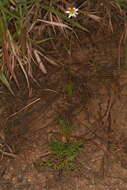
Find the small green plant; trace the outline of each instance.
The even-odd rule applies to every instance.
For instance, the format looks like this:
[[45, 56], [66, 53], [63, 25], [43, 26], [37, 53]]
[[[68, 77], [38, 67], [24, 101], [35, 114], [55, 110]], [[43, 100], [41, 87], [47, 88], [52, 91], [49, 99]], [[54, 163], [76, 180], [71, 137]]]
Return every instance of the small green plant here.
[[45, 161], [41, 164], [41, 166], [52, 167], [50, 168], [57, 169], [73, 169], [75, 168], [75, 164], [76, 158], [81, 149], [83, 144], [81, 142], [65, 143], [58, 141], [54, 140], [56, 141], [51, 141], [49, 144], [49, 146], [51, 150], [51, 154], [49, 154], [53, 157], [52, 158]]
[[64, 85], [65, 93], [66, 91], [67, 95], [71, 97], [73, 94], [74, 89], [74, 85], [71, 81], [70, 83]]
[[115, 2], [119, 4], [121, 7], [126, 8], [127, 8], [127, 2], [124, 1], [126, 0], [115, 0]]
[[49, 142], [49, 146], [51, 150], [51, 152], [49, 158], [40, 165], [43, 167], [49, 167], [55, 169], [73, 169], [75, 168], [76, 160], [77, 156], [81, 149], [83, 144], [82, 142], [73, 142], [70, 139], [72, 132], [72, 131], [74, 127], [71, 122], [70, 122], [62, 116], [61, 115], [57, 115], [56, 117], [57, 123], [57, 128], [59, 129], [59, 133], [64, 137], [64, 142], [61, 138], [61, 140], [57, 140], [55, 139]]
[[71, 135], [74, 128], [74, 125], [69, 121], [63, 117], [59, 115], [59, 117], [58, 115], [56, 119], [57, 121], [57, 128], [58, 128], [61, 135], [64, 136], [64, 137], [67, 143], [68, 141], [69, 143]]

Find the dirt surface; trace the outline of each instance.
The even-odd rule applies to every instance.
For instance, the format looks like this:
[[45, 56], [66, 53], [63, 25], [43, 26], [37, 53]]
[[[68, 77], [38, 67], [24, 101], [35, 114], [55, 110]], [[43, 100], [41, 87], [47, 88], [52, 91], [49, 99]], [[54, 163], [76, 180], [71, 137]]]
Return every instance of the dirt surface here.
[[[0, 113], [1, 121], [0, 144], [1, 159], [0, 164], [0, 190], [90, 190], [127, 190], [127, 111], [127, 70], [123, 69], [124, 61], [124, 52], [122, 47], [120, 50], [121, 67], [119, 69], [118, 60], [118, 53], [119, 37], [113, 34], [109, 35], [95, 36], [91, 42], [87, 35], [81, 36], [79, 46], [74, 48], [71, 55], [61, 55], [60, 61], [63, 61], [61, 66], [56, 68], [48, 65], [48, 74], [44, 76], [38, 72], [40, 87], [34, 85], [32, 96], [28, 98], [23, 91], [17, 92], [17, 97], [12, 97], [5, 93], [2, 97]], [[47, 159], [50, 152], [48, 145], [49, 141], [55, 138], [63, 140], [63, 136], [60, 135], [56, 126], [55, 116], [59, 113], [72, 122], [75, 127], [70, 137], [72, 141], [82, 141], [84, 145], [76, 160], [76, 167], [72, 170], [56, 170], [49, 167], [40, 167], [40, 163]], [[71, 82], [74, 86], [73, 92], [70, 96], [65, 89], [65, 85]]]

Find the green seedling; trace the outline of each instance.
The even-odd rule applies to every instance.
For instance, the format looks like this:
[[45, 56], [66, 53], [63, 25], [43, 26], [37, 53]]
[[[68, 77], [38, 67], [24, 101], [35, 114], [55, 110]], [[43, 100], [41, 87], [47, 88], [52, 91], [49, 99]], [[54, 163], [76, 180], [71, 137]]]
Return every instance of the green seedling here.
[[64, 143], [59, 141], [51, 141], [49, 144], [50, 150], [51, 148], [51, 153], [52, 159], [49, 159], [45, 161], [41, 164], [41, 166], [46, 167], [50, 167], [54, 169], [74, 169], [75, 167], [75, 163], [77, 156], [81, 149], [83, 144], [79, 142], [68, 143]]
[[65, 92], [66, 92], [69, 97], [71, 97], [73, 95], [74, 89], [74, 85], [71, 81], [70, 83], [64, 85]]
[[56, 121], [57, 119], [57, 128], [58, 128], [61, 135], [65, 138], [66, 142], [69, 142], [70, 140], [71, 135], [74, 128], [74, 127], [71, 122], [65, 119], [61, 116], [57, 116]]

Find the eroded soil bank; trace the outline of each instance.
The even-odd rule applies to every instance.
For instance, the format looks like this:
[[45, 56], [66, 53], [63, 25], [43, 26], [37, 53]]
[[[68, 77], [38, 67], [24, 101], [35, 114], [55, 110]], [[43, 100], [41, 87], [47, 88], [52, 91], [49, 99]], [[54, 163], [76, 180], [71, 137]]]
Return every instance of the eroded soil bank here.
[[[73, 49], [71, 56], [62, 52], [58, 59], [63, 63], [58, 67], [48, 66], [48, 74], [45, 76], [39, 73], [37, 73], [39, 79], [40, 87], [33, 85], [33, 94], [29, 99], [24, 92], [17, 92], [17, 96], [14, 98], [6, 94], [2, 95], [0, 115], [1, 119], [0, 148], [1, 155], [0, 168], [0, 189], [3, 190], [74, 190], [92, 190], [96, 189], [101, 190], [109, 190], [114, 189], [123, 190], [127, 189], [127, 109], [127, 72], [124, 65], [124, 52], [123, 47], [118, 50], [119, 42], [119, 35], [97, 35], [92, 39], [82, 34], [79, 40], [79, 45]], [[73, 141], [82, 141], [84, 145], [82, 150], [79, 154], [76, 161], [76, 167], [72, 170], [56, 170], [49, 168], [39, 167], [41, 162], [47, 159], [50, 151], [48, 144], [50, 140], [54, 138], [64, 140], [56, 127], [56, 123], [55, 118], [58, 114], [63, 116], [75, 126], [70, 138]], [[70, 91], [65, 87], [69, 84], [73, 84]], [[120, 54], [121, 67], [119, 69], [118, 58]]]

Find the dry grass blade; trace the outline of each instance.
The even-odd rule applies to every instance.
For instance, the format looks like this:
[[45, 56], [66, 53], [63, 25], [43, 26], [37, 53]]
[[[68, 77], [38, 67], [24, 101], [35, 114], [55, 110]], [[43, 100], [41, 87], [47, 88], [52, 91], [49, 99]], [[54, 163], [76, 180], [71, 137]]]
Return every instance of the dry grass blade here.
[[[60, 28], [63, 33], [66, 39], [67, 35], [66, 27], [60, 27]], [[62, 19], [60, 17], [56, 16], [56, 18], [58, 22], [58, 23], [62, 23]], [[72, 30], [72, 29], [71, 28], [71, 30]]]
[[24, 66], [23, 65], [23, 60], [21, 60], [19, 56], [15, 55], [15, 57], [17, 60], [20, 66], [22, 71], [23, 71], [24, 74], [26, 79], [29, 92], [30, 93], [31, 92], [30, 85], [27, 73], [25, 70]]
[[71, 26], [76, 27], [84, 31], [89, 33], [89, 30], [85, 28], [85, 27], [81, 25], [76, 21], [73, 19], [68, 18], [65, 14], [61, 13], [59, 10], [55, 9], [52, 7], [47, 6], [46, 4], [42, 4], [41, 7], [47, 11], [48, 11], [58, 16], [62, 19], [69, 23]]
[[36, 25], [36, 21], [34, 21], [29, 28], [27, 33], [30, 33], [35, 26]]
[[107, 13], [109, 21], [109, 27], [112, 33], [113, 33], [113, 28], [111, 16], [110, 11], [107, 12]]
[[8, 47], [8, 42], [4, 40], [2, 48], [3, 49], [3, 53], [4, 61], [6, 64], [11, 74], [11, 75], [15, 81], [19, 89], [19, 83], [15, 74], [14, 70], [14, 66], [12, 64], [12, 60], [10, 54], [9, 56]]
[[[49, 16], [52, 23], [53, 21], [53, 16], [51, 12], [50, 11]], [[52, 24], [53, 30], [56, 35], [56, 33], [55, 26]]]
[[35, 50], [33, 51], [36, 59], [39, 67], [41, 71], [45, 74], [47, 74], [47, 71], [44, 65], [41, 60], [40, 55], [39, 57], [40, 52], [37, 50]]
[[111, 2], [112, 7], [117, 8], [119, 9], [120, 13], [121, 14], [122, 14], [122, 10], [120, 5], [116, 2], [112, 1], [114, 2]]
[[20, 113], [28, 108], [37, 102], [40, 101], [40, 98], [39, 98], [35, 100], [30, 103], [18, 111], [10, 115], [7, 119], [8, 119]]
[[8, 30], [8, 34], [10, 42], [12, 53], [19, 64], [22, 71], [23, 72], [26, 79], [29, 92], [29, 95], [31, 91], [30, 86], [30, 85], [27, 73], [23, 65], [24, 61], [21, 57], [20, 59], [19, 50], [19, 48], [17, 46], [14, 42], [9, 32]]
[[55, 66], [56, 66], [60, 65], [57, 63], [52, 59], [44, 55], [43, 53], [39, 52], [38, 53], [51, 64]]
[[40, 19], [37, 20], [51, 25], [52, 25], [60, 27], [68, 28], [68, 29], [72, 30], [72, 28], [65, 24], [57, 22], [49, 21], [44, 20]]
[[1, 153], [3, 157], [4, 155], [7, 156], [14, 158], [16, 158], [18, 156], [12, 153], [6, 152], [0, 149], [0, 153]]
[[83, 12], [84, 15], [92, 19], [97, 22], [99, 22], [103, 19], [102, 18], [96, 15], [94, 15], [90, 13], [85, 11], [86, 12]]
[[28, 65], [28, 74], [31, 79], [38, 85], [39, 85], [37, 81], [33, 76], [32, 72], [32, 68], [31, 61], [35, 59], [33, 58], [32, 53], [32, 49], [31, 44], [26, 43], [27, 49], [27, 53], [28, 57], [26, 57], [26, 58]]
[[92, 14], [87, 14], [87, 16], [94, 20], [94, 21], [99, 22], [102, 20], [100, 17]]
[[125, 41], [125, 45], [124, 43], [125, 47], [124, 46], [125, 50], [124, 48], [125, 51], [125, 63], [126, 65], [127, 57], [127, 50], [126, 45], [127, 47], [126, 43], [127, 39], [126, 41], [127, 37], [126, 34], [127, 36], [127, 25], [125, 22], [124, 27], [124, 29], [121, 34], [120, 41], [119, 39], [118, 52], [118, 66], [120, 70], [121, 64], [121, 55], [120, 57], [121, 53], [121, 48], [123, 40]]

